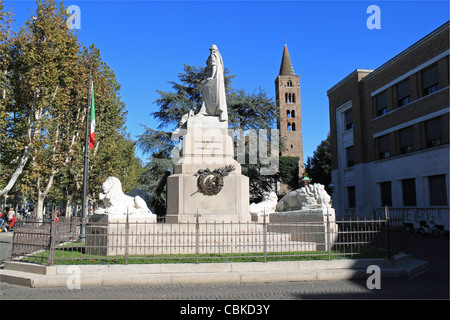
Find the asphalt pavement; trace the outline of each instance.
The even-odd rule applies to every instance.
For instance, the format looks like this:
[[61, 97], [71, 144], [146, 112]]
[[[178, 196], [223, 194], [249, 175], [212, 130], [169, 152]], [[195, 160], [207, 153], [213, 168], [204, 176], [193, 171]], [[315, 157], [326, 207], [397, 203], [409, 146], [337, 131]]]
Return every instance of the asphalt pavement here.
[[[299, 282], [261, 283], [180, 284], [84, 287], [78, 289], [60, 288], [31, 288], [13, 285], [0, 282], [0, 297], [1, 301], [10, 300], [83, 300], [87, 301], [112, 300], [118, 301], [139, 300], [179, 301], [174, 307], [169, 309], [177, 314], [187, 313], [193, 315], [208, 311], [200, 307], [210, 305], [213, 300], [217, 302], [215, 314], [230, 315], [235, 311], [242, 315], [257, 310], [263, 312], [262, 305], [266, 306], [272, 304], [272, 315], [277, 307], [285, 310], [285, 306], [278, 306], [274, 301], [305, 300], [409, 300], [449, 300], [449, 236], [442, 237], [437, 239], [415, 234], [408, 234], [407, 241], [410, 252], [414, 258], [426, 260], [429, 264], [429, 270], [408, 279], [381, 279], [381, 289], [368, 289], [365, 279], [357, 280], [304, 281]], [[241, 309], [229, 306], [231, 301]], [[241, 307], [250, 303], [252, 307]], [[161, 307], [165, 304], [156, 304]], [[261, 306], [258, 310], [255, 305]], [[190, 305], [185, 302], [192, 301]], [[205, 301], [210, 301], [207, 305]]]

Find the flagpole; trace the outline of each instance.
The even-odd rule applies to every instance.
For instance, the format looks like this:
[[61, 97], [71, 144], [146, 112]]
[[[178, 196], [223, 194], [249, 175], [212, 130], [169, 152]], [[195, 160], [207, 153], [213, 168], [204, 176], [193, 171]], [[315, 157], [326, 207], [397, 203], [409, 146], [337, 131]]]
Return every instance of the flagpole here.
[[86, 128], [85, 141], [84, 164], [84, 172], [83, 191], [82, 210], [82, 214], [81, 233], [80, 242], [85, 242], [86, 226], [86, 208], [87, 208], [86, 204], [87, 196], [88, 174], [88, 169], [89, 155], [88, 151], [89, 145], [89, 141], [90, 119], [91, 97], [92, 84], [91, 79], [91, 65], [90, 67], [89, 78], [88, 99], [86, 117]]

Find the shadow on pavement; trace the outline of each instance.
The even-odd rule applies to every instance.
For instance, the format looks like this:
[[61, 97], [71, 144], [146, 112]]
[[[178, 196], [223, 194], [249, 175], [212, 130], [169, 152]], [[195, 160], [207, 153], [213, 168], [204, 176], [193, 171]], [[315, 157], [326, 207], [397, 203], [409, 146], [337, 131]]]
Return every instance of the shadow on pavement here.
[[428, 262], [429, 269], [408, 279], [381, 279], [380, 283], [381, 289], [371, 289], [367, 288], [367, 280], [348, 280], [352, 285], [348, 285], [348, 289], [346, 288], [345, 281], [340, 281], [341, 289], [339, 293], [334, 292], [314, 293], [301, 293], [293, 295], [293, 299], [309, 300], [310, 299], [346, 299], [350, 300], [363, 299], [414, 299], [425, 300], [429, 299], [438, 300], [444, 299], [448, 301], [450, 288], [449, 279], [449, 236], [444, 236], [437, 238], [410, 233], [406, 235], [406, 242], [408, 250], [412, 257], [417, 259], [424, 260]]

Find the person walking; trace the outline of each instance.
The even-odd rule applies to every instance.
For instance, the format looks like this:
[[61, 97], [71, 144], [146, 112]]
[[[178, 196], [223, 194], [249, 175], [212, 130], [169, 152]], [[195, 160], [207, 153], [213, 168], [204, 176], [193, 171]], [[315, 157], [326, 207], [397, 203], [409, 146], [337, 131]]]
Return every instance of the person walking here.
[[0, 232], [4, 231], [3, 230], [3, 214], [0, 210]]
[[8, 227], [10, 230], [13, 226], [15, 222], [15, 213], [12, 207], [11, 208], [10, 207], [7, 215]]

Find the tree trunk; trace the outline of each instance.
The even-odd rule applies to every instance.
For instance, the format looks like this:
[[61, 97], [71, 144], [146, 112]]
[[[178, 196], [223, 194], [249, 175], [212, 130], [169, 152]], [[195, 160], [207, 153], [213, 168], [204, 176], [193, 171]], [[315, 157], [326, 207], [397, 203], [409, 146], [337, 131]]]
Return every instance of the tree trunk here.
[[23, 171], [24, 168], [29, 158], [32, 149], [30, 145], [28, 145], [24, 150], [16, 169], [10, 178], [6, 186], [1, 190], [0, 191], [0, 197], [6, 195], [11, 189], [14, 185], [16, 181], [19, 177]]
[[37, 198], [37, 201], [35, 209], [36, 220], [39, 221], [43, 221], [44, 211], [44, 202], [45, 198], [39, 195]]
[[36, 88], [32, 105], [29, 111], [28, 118], [27, 135], [29, 144], [25, 147], [22, 155], [16, 169], [10, 178], [7, 184], [0, 192], [0, 197], [7, 194], [11, 190], [14, 185], [16, 181], [22, 173], [25, 166], [30, 156], [32, 149], [32, 143], [35, 137], [38, 130], [33, 131], [32, 126], [33, 119], [37, 122], [41, 117], [42, 109], [36, 109], [36, 102], [39, 95], [39, 88]]
[[72, 217], [73, 213], [72, 211], [72, 207], [73, 199], [75, 194], [74, 193], [72, 194], [66, 194], [65, 212], [65, 216], [68, 217]]
[[37, 185], [37, 193], [38, 191], [37, 200], [36, 213], [36, 217], [38, 221], [42, 221], [43, 219], [44, 207], [43, 209], [44, 201], [50, 190], [53, 182], [55, 173], [52, 173], [49, 178], [47, 184], [46, 188], [42, 191], [41, 192], [40, 185], [40, 178], [38, 178]]

